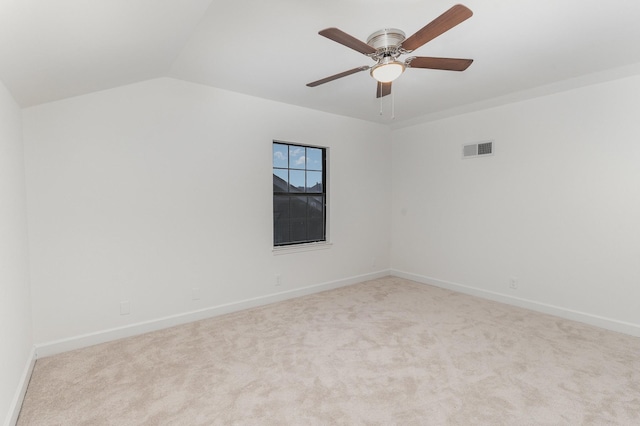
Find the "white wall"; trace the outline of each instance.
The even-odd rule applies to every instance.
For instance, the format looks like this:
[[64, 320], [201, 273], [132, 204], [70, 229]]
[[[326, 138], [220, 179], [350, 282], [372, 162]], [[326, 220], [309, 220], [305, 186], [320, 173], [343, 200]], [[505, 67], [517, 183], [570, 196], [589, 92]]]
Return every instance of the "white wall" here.
[[[23, 110], [26, 152], [35, 343], [43, 344], [194, 311], [315, 285], [350, 280], [389, 268], [390, 190], [390, 130], [382, 126], [170, 79], [159, 79], [30, 108]], [[329, 147], [330, 233], [331, 249], [274, 256], [272, 252], [272, 139]], [[131, 315], [120, 316], [119, 302], [131, 301]], [[200, 287], [200, 300], [192, 301], [192, 287]], [[275, 274], [282, 274], [282, 286], [275, 287]]]
[[24, 166], [24, 157], [22, 137], [21, 111], [1, 81], [0, 83], [0, 423], [10, 424], [19, 404], [20, 395], [28, 379], [27, 375], [33, 358], [32, 325], [28, 271], [27, 233]]
[[[392, 149], [392, 267], [396, 272], [420, 280], [551, 312], [640, 335], [640, 119], [640, 76], [635, 76], [394, 131]], [[495, 156], [461, 160], [461, 145], [485, 140], [495, 140]], [[510, 276], [518, 279], [519, 289], [509, 289]]]

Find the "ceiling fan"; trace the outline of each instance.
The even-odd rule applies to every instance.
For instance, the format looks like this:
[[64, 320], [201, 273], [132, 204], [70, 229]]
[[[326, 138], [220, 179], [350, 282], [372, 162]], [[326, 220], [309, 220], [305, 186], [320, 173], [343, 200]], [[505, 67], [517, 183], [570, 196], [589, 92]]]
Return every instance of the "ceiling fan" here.
[[372, 66], [362, 66], [327, 77], [307, 84], [311, 88], [359, 72], [369, 70], [372, 77], [377, 80], [376, 98], [380, 98], [390, 94], [392, 82], [404, 72], [406, 68], [420, 68], [459, 71], [463, 71], [471, 65], [473, 59], [464, 59], [429, 57], [408, 57], [402, 62], [397, 59], [402, 55], [410, 53], [435, 38], [459, 24], [472, 16], [472, 11], [463, 5], [457, 4], [445, 12], [411, 36], [406, 39], [403, 31], [396, 29], [383, 29], [375, 32], [369, 36], [366, 43], [336, 28], [328, 28], [318, 32], [323, 36], [372, 58], [377, 63]]

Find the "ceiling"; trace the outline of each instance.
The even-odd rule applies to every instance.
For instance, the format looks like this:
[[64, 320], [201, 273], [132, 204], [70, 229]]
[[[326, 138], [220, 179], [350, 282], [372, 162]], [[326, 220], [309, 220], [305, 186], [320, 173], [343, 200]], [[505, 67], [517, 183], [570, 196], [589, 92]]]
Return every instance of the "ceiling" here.
[[373, 62], [364, 55], [316, 34], [322, 29], [335, 26], [361, 40], [382, 28], [400, 28], [409, 36], [456, 3], [453, 0], [129, 0], [0, 0], [0, 77], [22, 108], [158, 77], [171, 77], [332, 113], [382, 123], [398, 123], [527, 91], [583, 76], [640, 64], [640, 1], [627, 0], [463, 0], [475, 16], [416, 50], [414, 55], [471, 58], [475, 62], [464, 72], [409, 69], [393, 84], [393, 96], [375, 99], [375, 81], [365, 71], [310, 89], [306, 83]]

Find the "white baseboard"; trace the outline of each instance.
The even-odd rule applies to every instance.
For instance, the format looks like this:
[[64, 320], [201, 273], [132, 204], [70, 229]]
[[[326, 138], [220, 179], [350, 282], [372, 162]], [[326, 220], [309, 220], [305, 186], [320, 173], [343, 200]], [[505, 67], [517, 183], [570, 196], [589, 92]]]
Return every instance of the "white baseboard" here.
[[16, 424], [29, 383], [36, 361], [36, 355], [35, 348], [33, 348], [30, 353], [25, 366], [13, 399], [9, 407], [9, 410], [4, 425], [7, 426], [13, 426]]
[[358, 283], [390, 275], [390, 269], [380, 271], [347, 278], [267, 295], [203, 309], [170, 316], [116, 328], [109, 329], [36, 345], [36, 353], [38, 358], [49, 356], [68, 351], [150, 332], [229, 313], [282, 301]]
[[511, 296], [451, 282], [441, 280], [412, 273], [392, 269], [390, 272], [391, 275], [425, 284], [430, 285], [495, 301], [571, 320], [630, 335], [640, 337], [640, 325], [617, 320], [557, 306]]

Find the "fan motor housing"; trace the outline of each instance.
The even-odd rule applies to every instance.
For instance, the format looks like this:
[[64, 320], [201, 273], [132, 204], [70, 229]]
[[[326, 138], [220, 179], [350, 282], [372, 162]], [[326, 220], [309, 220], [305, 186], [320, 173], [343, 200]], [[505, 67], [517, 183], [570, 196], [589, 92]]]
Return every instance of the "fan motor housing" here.
[[396, 48], [404, 41], [406, 37], [404, 32], [398, 29], [392, 28], [384, 29], [377, 31], [370, 35], [367, 39], [367, 44], [371, 46], [377, 50], [384, 50]]

